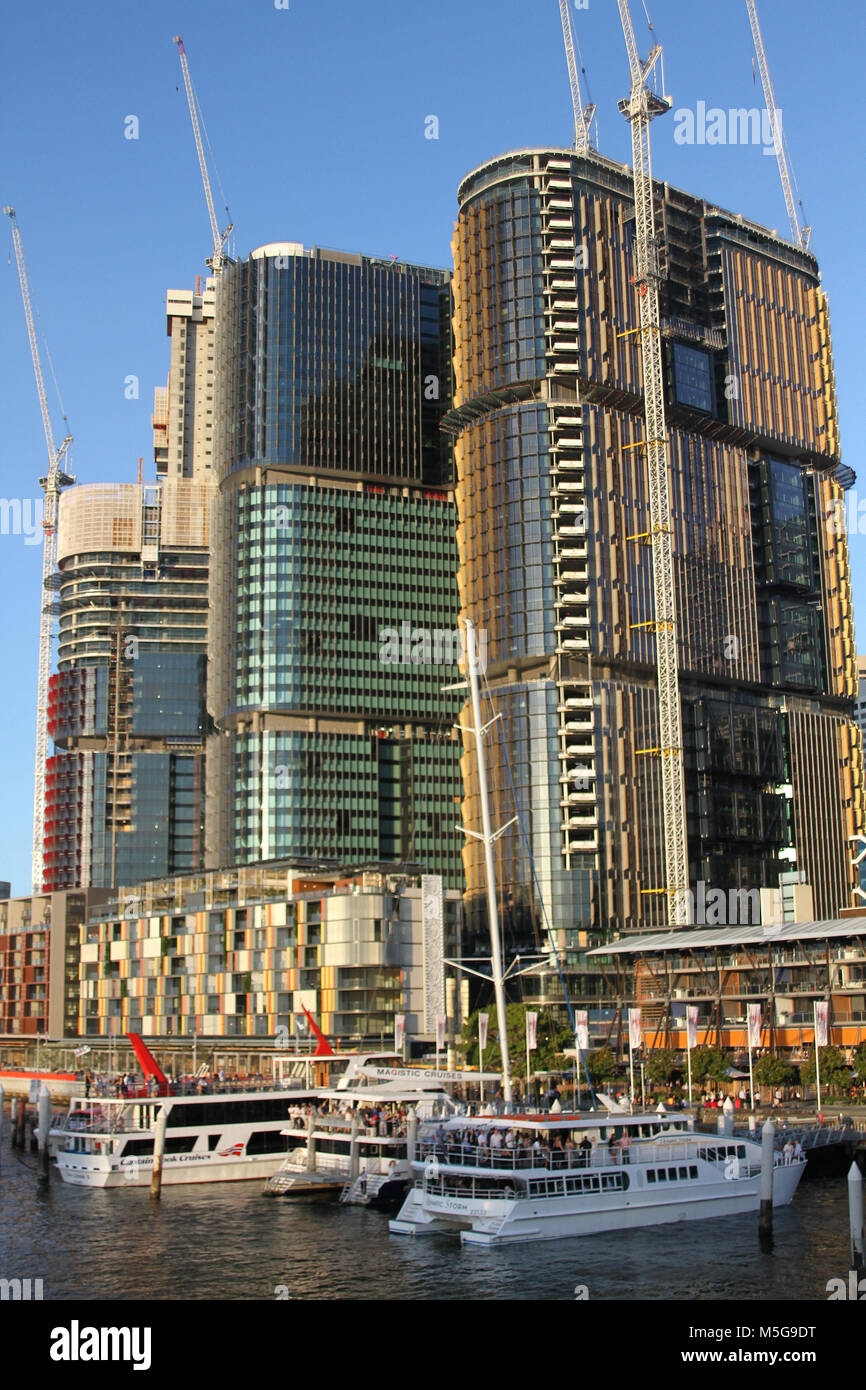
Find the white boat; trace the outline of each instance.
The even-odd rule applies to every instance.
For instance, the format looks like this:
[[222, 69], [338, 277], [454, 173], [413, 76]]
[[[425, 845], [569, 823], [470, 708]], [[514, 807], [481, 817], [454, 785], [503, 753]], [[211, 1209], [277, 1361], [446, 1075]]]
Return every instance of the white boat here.
[[264, 1179], [278, 1170], [288, 1150], [284, 1132], [291, 1102], [316, 1098], [317, 1091], [275, 1089], [110, 1099], [72, 1099], [69, 1112], [50, 1130], [59, 1175], [68, 1183], [92, 1187], [148, 1186], [151, 1181], [156, 1120], [161, 1107], [168, 1111], [161, 1183], [172, 1184]]
[[[761, 1143], [738, 1136], [696, 1132], [689, 1116], [617, 1115], [527, 1115], [448, 1121], [421, 1134], [414, 1160], [415, 1183], [389, 1230], [400, 1235], [454, 1233], [465, 1243], [487, 1245], [560, 1238], [757, 1211], [760, 1203]], [[778, 1153], [774, 1169], [773, 1206], [790, 1204], [805, 1168], [805, 1159], [788, 1163]]]
[[[336, 1089], [319, 1091], [315, 1106], [292, 1104], [292, 1124], [284, 1131], [291, 1149], [277, 1173], [270, 1179], [265, 1190], [266, 1196], [313, 1199], [339, 1196], [346, 1203], [394, 1209], [398, 1206], [414, 1177], [408, 1157], [410, 1116], [427, 1120], [456, 1114], [458, 1108], [444, 1091], [436, 1073], [411, 1068], [411, 1079], [369, 1081], [369, 1071], [386, 1071], [374, 1065], [378, 1058], [370, 1056], [352, 1063]], [[383, 1107], [396, 1107], [406, 1112], [409, 1123], [380, 1118], [372, 1127], [366, 1120], [370, 1113], [381, 1112]]]

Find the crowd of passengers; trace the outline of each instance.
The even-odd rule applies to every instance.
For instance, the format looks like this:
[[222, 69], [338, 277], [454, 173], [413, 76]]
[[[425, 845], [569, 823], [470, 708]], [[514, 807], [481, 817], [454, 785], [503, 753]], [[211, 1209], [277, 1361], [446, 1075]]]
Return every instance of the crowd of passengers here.
[[357, 1116], [361, 1131], [379, 1137], [407, 1137], [407, 1108], [394, 1103], [364, 1106], [352, 1104], [349, 1100], [341, 1101], [332, 1099], [320, 1101], [317, 1106], [311, 1103], [290, 1105], [289, 1116], [295, 1128], [305, 1129], [311, 1113], [318, 1119], [333, 1117], [344, 1120], [349, 1126], [353, 1113]]
[[607, 1141], [595, 1142], [587, 1133], [577, 1142], [569, 1131], [552, 1135], [542, 1132], [495, 1128], [488, 1132], [468, 1127], [464, 1130], [446, 1131], [441, 1127], [428, 1140], [427, 1153], [449, 1163], [467, 1162], [475, 1166], [535, 1167], [587, 1167], [600, 1160], [616, 1163], [629, 1161], [631, 1141], [626, 1131], [620, 1137], [613, 1133]]

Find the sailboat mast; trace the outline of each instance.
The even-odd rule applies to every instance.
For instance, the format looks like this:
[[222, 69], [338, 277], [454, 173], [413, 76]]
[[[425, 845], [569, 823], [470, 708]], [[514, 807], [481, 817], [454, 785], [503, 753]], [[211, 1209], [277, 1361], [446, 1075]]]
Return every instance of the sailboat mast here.
[[478, 781], [481, 804], [482, 824], [482, 840], [484, 848], [489, 925], [491, 944], [491, 961], [503, 1077], [503, 1095], [506, 1104], [511, 1105], [513, 1097], [507, 1031], [507, 1022], [502, 953], [493, 854], [494, 836], [491, 829], [484, 737], [479, 686], [475, 628], [471, 620], [466, 618], [466, 656], [472, 708]]

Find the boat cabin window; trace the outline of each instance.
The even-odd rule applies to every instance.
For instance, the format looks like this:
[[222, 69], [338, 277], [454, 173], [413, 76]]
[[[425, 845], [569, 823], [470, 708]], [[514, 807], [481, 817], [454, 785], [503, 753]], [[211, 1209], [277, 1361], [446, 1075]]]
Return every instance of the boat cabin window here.
[[[186, 1135], [182, 1136], [166, 1136], [164, 1154], [188, 1153], [192, 1151], [196, 1141], [196, 1135]], [[121, 1156], [126, 1157], [145, 1155], [152, 1155], [154, 1144], [153, 1138], [135, 1138], [127, 1140], [121, 1152]]]

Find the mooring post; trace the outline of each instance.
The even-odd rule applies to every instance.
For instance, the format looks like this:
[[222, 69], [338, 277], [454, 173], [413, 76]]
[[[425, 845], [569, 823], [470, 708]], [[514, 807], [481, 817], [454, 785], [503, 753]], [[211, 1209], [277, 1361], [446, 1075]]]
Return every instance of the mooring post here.
[[49, 1152], [48, 1145], [51, 1122], [51, 1102], [50, 1093], [47, 1085], [43, 1084], [40, 1089], [38, 1104], [38, 1134], [39, 1154], [37, 1172], [39, 1182], [49, 1182]]
[[11, 1122], [11, 1147], [15, 1149], [18, 1145], [18, 1122], [19, 1098], [13, 1096], [11, 1100], [10, 1110]]
[[360, 1157], [358, 1140], [359, 1124], [357, 1111], [353, 1110], [351, 1115], [350, 1132], [350, 1182], [354, 1183], [359, 1175]]
[[307, 1140], [307, 1156], [306, 1167], [308, 1172], [315, 1172], [316, 1168], [315, 1114], [315, 1107], [311, 1106], [307, 1116], [306, 1128]]
[[760, 1189], [759, 1235], [771, 1235], [773, 1226], [773, 1184], [775, 1157], [775, 1126], [769, 1117], [762, 1128], [761, 1182]]
[[849, 1220], [851, 1251], [851, 1269], [857, 1271], [864, 1269], [864, 1216], [862, 1175], [855, 1158], [849, 1170], [848, 1177]]
[[410, 1164], [415, 1161], [417, 1153], [417, 1131], [418, 1125], [417, 1114], [413, 1106], [409, 1111], [407, 1118], [407, 1159]]
[[167, 1119], [167, 1112], [164, 1105], [157, 1116], [155, 1127], [153, 1159], [153, 1166], [150, 1190], [150, 1195], [153, 1200], [159, 1200], [161, 1196], [162, 1171]]

